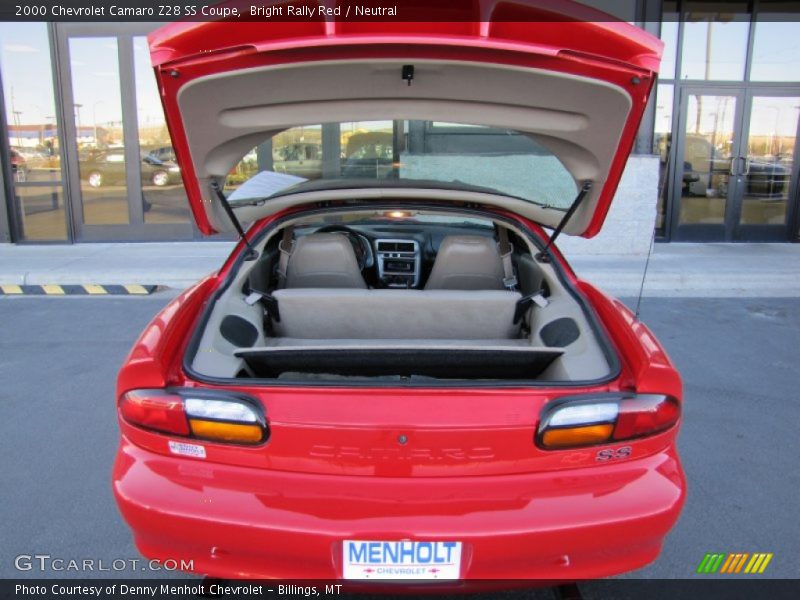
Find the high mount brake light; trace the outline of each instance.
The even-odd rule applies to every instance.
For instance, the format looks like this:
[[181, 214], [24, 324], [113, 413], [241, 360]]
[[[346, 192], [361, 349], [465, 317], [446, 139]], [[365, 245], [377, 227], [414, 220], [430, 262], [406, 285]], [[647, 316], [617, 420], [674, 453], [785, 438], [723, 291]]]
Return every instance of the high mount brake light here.
[[565, 398], [545, 407], [536, 436], [537, 445], [545, 449], [560, 449], [610, 443], [649, 436], [669, 429], [678, 421], [681, 407], [675, 398], [663, 395], [644, 394], [629, 396], [601, 396], [593, 398]]
[[126, 422], [146, 429], [168, 434], [216, 442], [246, 444], [258, 444], [266, 440], [269, 432], [263, 413], [256, 403], [237, 396], [193, 390], [168, 390], [146, 389], [129, 391], [122, 396], [119, 403], [120, 414]]

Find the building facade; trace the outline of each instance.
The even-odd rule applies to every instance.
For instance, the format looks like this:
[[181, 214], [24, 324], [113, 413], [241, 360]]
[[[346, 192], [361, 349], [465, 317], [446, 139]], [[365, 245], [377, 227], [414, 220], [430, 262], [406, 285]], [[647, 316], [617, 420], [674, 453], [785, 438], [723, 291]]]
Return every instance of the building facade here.
[[[661, 73], [606, 229], [592, 247], [603, 252], [636, 254], [647, 250], [654, 226], [656, 239], [664, 241], [757, 241], [790, 242], [800, 239], [800, 210], [798, 206], [798, 126], [800, 122], [800, 25], [796, 14], [782, 15], [780, 0], [754, 0], [721, 4], [697, 1], [630, 0], [619, 4], [618, 16], [659, 35], [666, 45]], [[148, 241], [200, 239], [191, 219], [149, 61], [146, 36], [156, 23], [0, 23], [0, 179], [0, 241], [16, 243], [73, 243], [103, 241]], [[397, 140], [397, 122], [300, 127], [254, 148], [228, 176], [232, 187], [259, 170], [272, 169], [312, 177], [315, 170], [336, 168], [340, 161], [360, 153], [391, 156], [392, 132]], [[412, 143], [426, 144], [425, 135], [443, 135], [437, 124], [417, 125], [403, 134]], [[579, 250], [581, 241], [567, 242]]]

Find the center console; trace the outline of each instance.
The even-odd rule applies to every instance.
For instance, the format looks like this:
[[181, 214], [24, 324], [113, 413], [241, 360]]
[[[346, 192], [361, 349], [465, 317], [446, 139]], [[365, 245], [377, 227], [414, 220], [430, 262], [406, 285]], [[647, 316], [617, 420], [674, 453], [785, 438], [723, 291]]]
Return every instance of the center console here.
[[383, 286], [394, 288], [415, 288], [419, 285], [421, 264], [419, 243], [413, 240], [401, 239], [377, 239], [375, 242], [377, 267], [379, 280]]

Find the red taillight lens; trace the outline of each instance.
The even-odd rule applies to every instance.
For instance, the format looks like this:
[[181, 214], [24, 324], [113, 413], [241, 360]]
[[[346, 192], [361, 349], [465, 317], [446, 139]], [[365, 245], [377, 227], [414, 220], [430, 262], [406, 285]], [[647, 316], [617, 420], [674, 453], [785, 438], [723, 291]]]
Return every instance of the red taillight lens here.
[[221, 392], [183, 388], [177, 388], [172, 390], [146, 389], [129, 391], [122, 396], [119, 405], [120, 414], [127, 423], [160, 432], [210, 441], [254, 445], [266, 441], [269, 435], [269, 428], [262, 408], [253, 399]]
[[129, 423], [162, 432], [186, 436], [190, 434], [189, 426], [185, 412], [182, 398], [176, 394], [171, 394], [161, 390], [136, 390], [125, 393], [121, 398], [119, 407], [122, 417]]
[[643, 395], [621, 401], [619, 405], [620, 410], [613, 436], [613, 440], [622, 440], [651, 435], [665, 430], [674, 425], [680, 416], [680, 409], [676, 400], [670, 397], [658, 395]]
[[561, 449], [610, 443], [653, 435], [666, 430], [676, 424], [680, 416], [680, 406], [676, 399], [666, 395], [645, 394], [623, 397], [608, 395], [592, 397], [561, 399], [547, 406], [543, 412], [536, 439], [538, 444], [545, 449]]

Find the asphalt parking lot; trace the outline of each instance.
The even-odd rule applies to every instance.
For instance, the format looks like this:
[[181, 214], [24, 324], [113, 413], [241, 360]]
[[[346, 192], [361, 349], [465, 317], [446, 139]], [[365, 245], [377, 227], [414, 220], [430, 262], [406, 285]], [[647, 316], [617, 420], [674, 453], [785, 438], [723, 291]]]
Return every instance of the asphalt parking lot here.
[[[668, 538], [660, 558], [654, 564], [622, 578], [694, 578], [697, 566], [707, 552], [771, 552], [775, 554], [763, 578], [800, 578], [800, 546], [797, 523], [800, 444], [797, 428], [800, 421], [798, 351], [800, 347], [800, 302], [796, 299], [713, 299], [648, 298], [643, 302], [642, 319], [655, 331], [684, 376], [686, 401], [680, 447], [689, 485], [688, 499], [681, 520]], [[109, 479], [117, 438], [114, 392], [116, 371], [142, 327], [170, 298], [157, 295], [145, 298], [0, 298], [0, 382], [0, 456], [2, 524], [0, 539], [0, 574], [1, 578], [84, 576], [92, 574], [20, 572], [13, 565], [18, 554], [47, 554], [68, 558], [135, 558], [139, 556], [112, 500]], [[584, 598], [614, 598], [614, 580], [580, 585]], [[152, 573], [122, 571], [113, 576], [153, 577]], [[552, 597], [546, 590], [535, 596]]]

